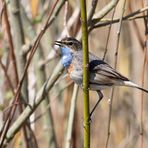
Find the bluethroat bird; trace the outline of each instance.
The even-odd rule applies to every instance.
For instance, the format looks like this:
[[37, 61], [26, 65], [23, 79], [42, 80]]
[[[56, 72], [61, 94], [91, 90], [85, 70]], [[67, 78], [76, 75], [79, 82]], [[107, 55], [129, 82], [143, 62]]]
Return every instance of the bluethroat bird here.
[[[148, 93], [148, 90], [145, 89], [130, 81], [129, 79], [122, 75], [113, 68], [108, 64], [104, 61], [98, 57], [91, 53], [89, 53], [89, 89], [97, 92], [99, 96], [99, 99], [90, 114], [91, 115], [103, 97], [103, 95], [101, 92], [102, 89], [105, 89], [112, 86], [124, 86], [133, 87], [141, 90], [147, 93]], [[70, 77], [74, 82], [80, 86], [82, 86], [83, 76], [83, 56], [82, 45], [79, 41], [72, 37], [68, 37], [64, 39], [63, 39], [60, 41], [55, 41], [55, 44], [59, 46], [60, 46], [62, 58], [61, 60], [63, 65], [67, 70]]]

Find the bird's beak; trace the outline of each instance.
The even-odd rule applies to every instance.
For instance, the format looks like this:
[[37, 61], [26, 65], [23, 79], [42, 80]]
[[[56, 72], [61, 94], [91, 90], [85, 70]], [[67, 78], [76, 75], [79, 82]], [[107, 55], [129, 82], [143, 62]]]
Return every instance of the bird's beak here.
[[55, 41], [55, 45], [62, 46], [62, 42], [60, 41]]

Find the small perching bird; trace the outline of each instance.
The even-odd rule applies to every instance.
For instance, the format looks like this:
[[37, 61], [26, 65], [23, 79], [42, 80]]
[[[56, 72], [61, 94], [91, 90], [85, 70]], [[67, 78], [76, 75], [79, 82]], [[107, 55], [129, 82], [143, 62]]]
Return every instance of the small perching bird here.
[[[91, 115], [94, 110], [103, 97], [103, 95], [101, 92], [102, 89], [105, 89], [112, 86], [124, 86], [133, 87], [141, 90], [147, 93], [148, 93], [148, 90], [144, 89], [139, 86], [131, 81], [127, 78], [119, 73], [113, 68], [108, 64], [98, 57], [91, 53], [89, 53], [89, 89], [98, 93], [99, 97], [99, 99], [92, 112], [91, 111]], [[63, 65], [67, 70], [70, 77], [74, 82], [80, 86], [82, 86], [83, 76], [83, 56], [82, 45], [79, 41], [72, 37], [68, 37], [64, 39], [63, 39], [60, 41], [55, 41], [55, 44], [59, 46], [60, 46], [62, 57], [62, 63]]]

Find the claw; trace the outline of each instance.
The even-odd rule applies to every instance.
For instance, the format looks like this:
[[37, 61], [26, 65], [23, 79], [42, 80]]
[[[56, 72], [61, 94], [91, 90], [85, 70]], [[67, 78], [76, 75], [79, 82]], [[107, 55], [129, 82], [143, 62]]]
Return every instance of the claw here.
[[[84, 88], [83, 84], [80, 85], [81, 89], [85, 89]], [[88, 90], [90, 90], [90, 87], [88, 87]]]

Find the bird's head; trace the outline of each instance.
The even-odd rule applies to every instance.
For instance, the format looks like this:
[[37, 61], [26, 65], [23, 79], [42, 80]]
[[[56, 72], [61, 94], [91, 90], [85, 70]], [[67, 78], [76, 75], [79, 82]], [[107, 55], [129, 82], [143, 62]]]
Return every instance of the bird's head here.
[[74, 38], [72, 37], [69, 37], [65, 38], [60, 41], [55, 41], [55, 45], [56, 45], [60, 46], [62, 57], [62, 63], [64, 66], [64, 67], [68, 68], [71, 63], [73, 58], [73, 54], [78, 51], [83, 49], [82, 48], [82, 47], [80, 42]]
[[82, 50], [82, 46], [80, 42], [74, 38], [72, 37], [67, 37], [65, 38], [60, 41], [55, 41], [55, 44], [59, 46], [60, 46], [60, 47], [63, 53], [63, 51], [68, 51], [73, 53], [73, 52], [77, 51]]

